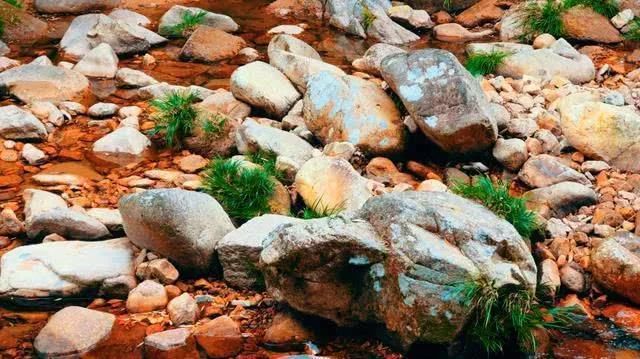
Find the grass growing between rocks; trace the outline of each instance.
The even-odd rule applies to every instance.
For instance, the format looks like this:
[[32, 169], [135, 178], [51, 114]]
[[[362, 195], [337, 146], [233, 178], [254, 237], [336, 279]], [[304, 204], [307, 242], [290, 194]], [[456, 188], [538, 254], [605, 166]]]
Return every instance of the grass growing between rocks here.
[[22, 8], [23, 6], [22, 1], [18, 0], [3, 0], [7, 3], [17, 8]]
[[306, 220], [313, 219], [323, 218], [328, 217], [332, 217], [337, 215], [344, 210], [344, 204], [341, 204], [335, 207], [331, 207], [327, 205], [321, 205], [322, 197], [320, 197], [310, 206], [305, 206], [301, 213], [301, 218]]
[[375, 14], [371, 11], [369, 7], [363, 3], [361, 3], [363, 9], [362, 12], [362, 18], [361, 23], [366, 33], [370, 27], [376, 19], [376, 18]]
[[560, 307], [549, 309], [545, 309], [538, 299], [525, 287], [514, 285], [505, 285], [497, 289], [495, 283], [485, 278], [479, 278], [458, 284], [456, 290], [461, 299], [461, 304], [468, 308], [473, 312], [467, 328], [468, 339], [475, 343], [479, 344], [490, 354], [500, 353], [508, 349], [530, 353], [535, 351], [537, 344], [534, 330], [559, 329], [566, 329], [579, 318], [574, 307]]
[[494, 73], [498, 67], [509, 55], [508, 53], [500, 51], [494, 51], [487, 53], [483, 53], [473, 54], [468, 57], [465, 63], [465, 68], [474, 76], [481, 76], [489, 74]]
[[194, 123], [198, 116], [198, 110], [193, 106], [198, 98], [193, 92], [187, 92], [173, 91], [161, 98], [152, 100], [149, 105], [156, 111], [152, 117], [156, 122], [155, 128], [151, 131], [150, 135], [163, 134], [167, 147], [173, 147], [181, 144], [182, 140], [190, 135], [193, 129]]
[[524, 37], [529, 40], [540, 34], [547, 33], [552, 35], [557, 38], [563, 37], [565, 33], [562, 16], [566, 8], [563, 3], [558, 3], [554, 0], [547, 0], [543, 3], [539, 3], [534, 1], [528, 3], [523, 9], [521, 21], [524, 31]]
[[521, 198], [514, 197], [510, 195], [508, 185], [502, 182], [494, 184], [488, 176], [482, 176], [472, 184], [463, 184], [459, 183], [453, 186], [452, 190], [457, 194], [469, 199], [474, 200], [479, 202], [499, 216], [511, 223], [521, 236], [525, 238], [529, 238], [539, 229], [539, 225], [536, 219], [536, 214], [526, 208], [526, 201]]
[[611, 18], [616, 15], [619, 11], [619, 7], [614, 1], [610, 0], [564, 0], [564, 7], [568, 9], [580, 5], [591, 8], [596, 12], [608, 18]]
[[250, 168], [243, 165], [240, 161], [231, 159], [218, 159], [212, 161], [204, 173], [203, 184], [204, 191], [216, 199], [231, 217], [242, 220], [248, 220], [254, 217], [270, 212], [269, 201], [275, 190], [275, 183], [269, 172], [261, 167]]
[[198, 26], [202, 24], [207, 13], [203, 11], [185, 11], [182, 15], [180, 23], [172, 26], [168, 29], [169, 35], [176, 37], [186, 37], [195, 30]]
[[277, 169], [276, 164], [277, 154], [272, 151], [268, 151], [260, 150], [245, 155], [249, 161], [261, 166], [264, 170], [279, 181], [281, 181], [285, 178], [283, 172]]
[[633, 41], [640, 41], [640, 18], [636, 18], [630, 22], [628, 26], [629, 26], [629, 31], [623, 35], [626, 40]]

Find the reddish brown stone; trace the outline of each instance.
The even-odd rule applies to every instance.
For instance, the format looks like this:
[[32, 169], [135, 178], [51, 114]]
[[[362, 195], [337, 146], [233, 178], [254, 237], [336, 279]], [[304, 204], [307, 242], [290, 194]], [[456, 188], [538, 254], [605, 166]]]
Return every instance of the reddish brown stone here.
[[238, 324], [228, 316], [221, 316], [202, 325], [197, 327], [194, 332], [195, 337], [198, 344], [207, 354], [211, 358], [222, 358], [231, 357], [237, 354], [242, 350], [244, 341], [243, 341]]

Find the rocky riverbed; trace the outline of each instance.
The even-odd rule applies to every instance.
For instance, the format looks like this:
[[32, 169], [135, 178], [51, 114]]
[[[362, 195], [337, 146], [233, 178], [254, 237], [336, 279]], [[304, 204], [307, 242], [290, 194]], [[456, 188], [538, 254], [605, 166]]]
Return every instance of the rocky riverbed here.
[[[640, 47], [640, 5], [635, 1], [529, 2], [489, 0], [409, 1], [367, 0], [158, 0], [0, 0], [0, 317], [0, 358], [423, 358], [528, 357], [551, 358], [640, 358]], [[541, 20], [558, 26], [536, 32]]]

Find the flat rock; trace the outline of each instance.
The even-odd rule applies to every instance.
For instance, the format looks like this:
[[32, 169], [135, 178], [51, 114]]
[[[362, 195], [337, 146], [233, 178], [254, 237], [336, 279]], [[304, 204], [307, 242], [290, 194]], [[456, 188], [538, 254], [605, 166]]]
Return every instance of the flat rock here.
[[110, 10], [116, 7], [120, 4], [120, 0], [35, 0], [34, 5], [37, 12], [49, 14], [81, 14], [89, 12]]
[[200, 12], [205, 12], [205, 15], [201, 24], [227, 32], [234, 32], [240, 29], [238, 25], [231, 17], [206, 11], [202, 9], [194, 7], [187, 7], [179, 5], [174, 5], [164, 14], [160, 20], [158, 28], [159, 34], [167, 36], [173, 35], [173, 27], [180, 23], [185, 13], [196, 14]]
[[235, 321], [228, 316], [224, 315], [196, 327], [194, 331], [194, 335], [198, 344], [206, 353], [209, 358], [225, 358], [232, 357], [239, 353], [242, 349], [244, 340], [242, 338], [239, 326]]
[[119, 208], [123, 218], [124, 229], [129, 239], [139, 247], [146, 248], [168, 258], [180, 268], [197, 272], [208, 272], [213, 264], [215, 246], [222, 237], [234, 229], [232, 222], [217, 201], [206, 194], [178, 189], [163, 189], [159, 190], [148, 190], [142, 193], [121, 198]]
[[586, 176], [564, 164], [554, 156], [542, 154], [532, 157], [526, 161], [519, 174], [519, 178], [526, 184], [535, 188], [547, 187], [562, 182], [576, 182], [585, 185], [589, 185], [590, 183]]
[[92, 350], [109, 337], [115, 323], [116, 317], [112, 314], [75, 306], [71, 306], [63, 309], [53, 315], [49, 320], [46, 325], [39, 333], [34, 342], [34, 347], [39, 356], [49, 358], [65, 358], [77, 356], [78, 357]]
[[303, 111], [306, 127], [324, 144], [346, 141], [351, 143], [369, 155], [392, 155], [402, 153], [405, 148], [405, 131], [403, 121], [394, 102], [378, 85], [354, 76], [342, 76], [327, 72], [321, 72], [312, 76], [307, 83], [307, 90], [304, 97]]
[[109, 237], [110, 233], [106, 226], [96, 219], [86, 214], [76, 210], [65, 208], [56, 208], [30, 217], [26, 220], [25, 225], [27, 231], [27, 235], [32, 239], [41, 238], [49, 234], [57, 234], [69, 239], [86, 240], [95, 240]]
[[229, 34], [221, 30], [207, 26], [198, 26], [189, 38], [183, 47], [180, 54], [182, 58], [199, 61], [208, 62], [214, 62], [235, 57], [242, 48], [246, 47], [246, 42], [240, 37]]
[[539, 211], [547, 216], [551, 216], [561, 218], [577, 210], [581, 207], [591, 205], [597, 202], [598, 196], [594, 190], [581, 184], [574, 182], [562, 182], [546, 187], [535, 189], [525, 193], [524, 196], [527, 200], [529, 207]]
[[6, 139], [21, 140], [41, 140], [47, 138], [47, 131], [44, 125], [33, 114], [14, 105], [0, 107], [0, 136]]
[[441, 41], [448, 42], [465, 42], [477, 40], [489, 36], [494, 32], [491, 30], [484, 30], [476, 32], [472, 32], [468, 30], [460, 25], [456, 23], [448, 23], [446, 24], [436, 25], [433, 29], [434, 34], [436, 39]]
[[158, 81], [153, 78], [142, 71], [130, 69], [131, 68], [119, 68], [116, 73], [115, 76], [118, 86], [128, 88], [139, 88], [152, 85], [158, 84]]
[[64, 101], [81, 101], [88, 93], [90, 84], [88, 80], [85, 76], [78, 72], [54, 66], [44, 66], [29, 64], [9, 69], [0, 74], [0, 92], [6, 92], [18, 98], [23, 102], [28, 103], [39, 101], [46, 101], [57, 103]]
[[97, 242], [69, 241], [51, 242], [18, 247], [3, 255], [0, 265], [0, 296], [22, 304], [30, 299], [61, 297], [82, 297], [88, 294], [96, 294], [97, 291], [108, 297], [126, 295], [130, 289], [126, 284], [131, 282], [135, 285], [133, 248], [127, 239], [123, 238]]

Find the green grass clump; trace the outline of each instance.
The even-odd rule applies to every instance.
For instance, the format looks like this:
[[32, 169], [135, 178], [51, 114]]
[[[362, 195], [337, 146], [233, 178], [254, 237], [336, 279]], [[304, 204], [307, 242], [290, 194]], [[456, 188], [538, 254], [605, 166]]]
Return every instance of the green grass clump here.
[[626, 40], [635, 41], [640, 41], [640, 18], [636, 18], [629, 23], [629, 31], [627, 32], [623, 35]]
[[17, 8], [22, 8], [23, 6], [22, 1], [18, 0], [3, 0], [7, 3]]
[[534, 334], [534, 329], [565, 329], [578, 319], [574, 307], [559, 307], [546, 310], [537, 298], [527, 288], [512, 284], [508, 284], [496, 289], [496, 283], [485, 278], [478, 278], [458, 284], [456, 288], [457, 295], [461, 297], [461, 304], [472, 311], [472, 317], [468, 323], [467, 332], [468, 338], [473, 342], [479, 343], [488, 353], [499, 353], [508, 348], [514, 348], [526, 352], [534, 352], [537, 344]]
[[511, 196], [507, 185], [501, 182], [494, 184], [488, 176], [481, 176], [474, 184], [455, 184], [452, 189], [456, 194], [479, 202], [499, 216], [511, 223], [521, 236], [525, 238], [530, 238], [533, 233], [539, 229], [539, 225], [536, 219], [536, 214], [526, 208], [526, 202], [524, 199]]
[[173, 147], [180, 144], [184, 138], [190, 136], [193, 129], [194, 123], [198, 116], [198, 111], [193, 104], [198, 100], [196, 94], [189, 92], [173, 91], [161, 98], [155, 99], [150, 102], [151, 107], [156, 111], [152, 117], [156, 122], [156, 126], [151, 132], [152, 136], [159, 133], [164, 135], [165, 142], [168, 147]]
[[565, 0], [564, 5], [567, 9], [577, 6], [582, 5], [591, 8], [596, 12], [608, 18], [612, 18], [614, 16], [619, 12], [619, 8], [615, 1], [609, 0]]
[[208, 135], [214, 136], [218, 135], [223, 132], [227, 119], [223, 116], [219, 114], [215, 114], [209, 118], [205, 119], [202, 124], [202, 128], [204, 132]]
[[185, 11], [182, 15], [180, 23], [172, 26], [168, 29], [169, 35], [176, 37], [185, 37], [187, 36], [196, 29], [196, 27], [202, 24], [207, 13], [204, 11]]
[[547, 33], [552, 35], [557, 38], [563, 37], [565, 33], [562, 16], [565, 10], [564, 4], [558, 3], [554, 0], [546, 0], [542, 5], [534, 1], [529, 2], [524, 8], [523, 10], [521, 22], [524, 29], [525, 37], [530, 39], [540, 34]]
[[361, 3], [362, 7], [362, 18], [361, 23], [366, 33], [370, 27], [376, 19], [376, 17], [374, 13], [370, 10], [370, 8], [363, 3]]
[[277, 169], [276, 162], [278, 156], [274, 151], [261, 150], [257, 151], [253, 152], [245, 155], [249, 161], [261, 166], [264, 170], [279, 181], [281, 181], [285, 178], [285, 174], [280, 170]]
[[310, 206], [312, 207], [307, 206], [303, 209], [300, 217], [305, 220], [322, 218], [327, 217], [331, 217], [335, 216], [344, 210], [344, 206], [343, 204], [333, 207], [328, 206], [330, 205], [321, 205], [322, 197], [320, 197]]
[[505, 52], [499, 51], [494, 51], [487, 53], [479, 53], [470, 55], [465, 63], [465, 67], [472, 75], [477, 76], [481, 76], [495, 72], [497, 68], [504, 60], [509, 54]]
[[203, 181], [203, 188], [205, 192], [214, 197], [231, 217], [242, 220], [246, 220], [270, 212], [269, 201], [275, 190], [275, 183], [271, 175], [264, 169], [260, 167], [250, 168], [243, 166], [240, 161], [229, 159], [225, 160], [217, 159], [212, 162], [205, 171]]

